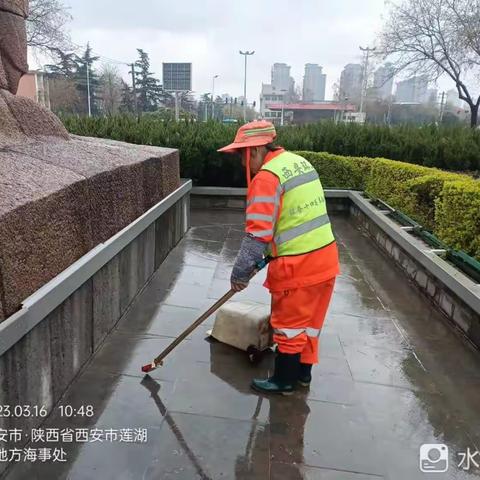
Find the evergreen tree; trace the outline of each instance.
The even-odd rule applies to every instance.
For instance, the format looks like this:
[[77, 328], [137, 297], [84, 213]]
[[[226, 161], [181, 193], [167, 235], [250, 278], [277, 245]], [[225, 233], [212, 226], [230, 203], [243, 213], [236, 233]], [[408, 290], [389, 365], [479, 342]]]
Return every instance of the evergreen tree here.
[[140, 112], [149, 112], [157, 109], [162, 99], [162, 88], [159, 81], [150, 70], [150, 63], [148, 54], [141, 49], [137, 49], [140, 58], [135, 63], [135, 69], [136, 87], [138, 99], [138, 107]]
[[77, 114], [85, 109], [81, 110], [82, 103], [76, 86], [77, 64], [77, 55], [73, 52], [66, 53], [56, 49], [55, 54], [55, 63], [47, 65], [45, 67], [49, 80], [49, 86], [51, 109], [58, 114]]
[[134, 103], [133, 90], [122, 78], [121, 83], [121, 98], [119, 110], [123, 113], [133, 113], [135, 110]]
[[210, 94], [203, 94], [199, 102], [198, 101], [197, 112], [197, 117], [203, 121], [207, 121], [210, 117], [211, 113], [211, 98]]
[[72, 79], [75, 75], [77, 71], [77, 57], [74, 52], [65, 53], [59, 50], [56, 53], [58, 60], [55, 64], [46, 65], [46, 69], [49, 74], [55, 76], [60, 76], [64, 77], [68, 79]]

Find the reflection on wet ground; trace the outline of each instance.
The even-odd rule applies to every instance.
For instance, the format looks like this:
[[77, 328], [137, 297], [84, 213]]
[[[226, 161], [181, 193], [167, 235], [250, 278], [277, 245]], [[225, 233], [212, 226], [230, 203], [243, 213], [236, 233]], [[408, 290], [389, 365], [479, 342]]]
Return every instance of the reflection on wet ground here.
[[[230, 287], [228, 280], [242, 234], [242, 213], [193, 211], [192, 229], [161, 267], [147, 287], [60, 403], [73, 406], [94, 405], [94, 414], [91, 418], [79, 415], [65, 419], [58, 407], [44, 428], [89, 429], [90, 441], [39, 444], [35, 446], [63, 447], [67, 453], [67, 463], [22, 463], [9, 470], [8, 479], [263, 479], [327, 479], [331, 480], [475, 478], [480, 472], [472, 463], [468, 472], [459, 467], [462, 452], [480, 450], [480, 357], [429, 305], [404, 278], [345, 217], [333, 217], [341, 255], [342, 270], [321, 339], [321, 362], [315, 369], [311, 389], [296, 392], [292, 397], [261, 397], [248, 388], [251, 377], [267, 375], [272, 367], [272, 356], [267, 356], [258, 367], [249, 365], [245, 353], [205, 339], [205, 332], [213, 323], [212, 317], [166, 358], [165, 365], [144, 378], [139, 370]], [[419, 467], [419, 446], [440, 443], [449, 447], [449, 469], [447, 473], [421, 473]], [[269, 303], [269, 293], [261, 286], [264, 276], [261, 272], [248, 289], [234, 298]], [[120, 429], [148, 429], [147, 443], [123, 436], [121, 441]], [[103, 433], [102, 441], [91, 442], [93, 429]], [[119, 430], [117, 440], [107, 439], [109, 429]]]

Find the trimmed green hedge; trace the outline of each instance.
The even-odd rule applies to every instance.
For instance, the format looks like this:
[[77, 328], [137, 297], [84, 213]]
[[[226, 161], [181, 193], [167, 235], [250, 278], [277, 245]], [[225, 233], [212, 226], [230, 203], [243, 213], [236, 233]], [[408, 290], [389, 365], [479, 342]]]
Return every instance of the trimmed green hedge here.
[[[420, 165], [456, 171], [480, 171], [480, 131], [464, 127], [411, 126], [403, 125], [394, 127], [371, 125], [339, 124], [325, 121], [319, 123], [297, 126], [278, 127], [278, 144], [289, 150], [304, 150], [330, 153], [339, 155], [374, 158], [382, 157]], [[217, 153], [216, 149], [233, 141], [237, 127], [216, 122], [173, 122], [154, 115], [145, 115], [138, 119], [134, 116], [121, 115], [109, 117], [62, 117], [67, 130], [75, 134], [115, 139], [140, 144], [179, 148], [182, 156], [181, 175], [192, 179], [196, 185], [242, 186], [243, 179], [238, 165], [226, 155]]]
[[307, 159], [314, 166], [321, 177], [322, 185], [327, 188], [340, 188], [358, 190], [365, 190], [367, 178], [372, 167], [373, 159], [365, 157], [346, 157], [323, 152], [297, 151], [296, 153]]
[[435, 201], [435, 220], [436, 226], [435, 230], [438, 236], [447, 244], [457, 249], [465, 251], [480, 260], [480, 182], [466, 181], [447, 182]]
[[406, 163], [378, 158], [345, 157], [323, 153], [300, 151], [296, 152], [309, 160], [318, 171], [324, 187], [328, 187], [362, 190], [373, 196], [381, 199], [406, 214], [431, 231], [447, 244], [480, 259], [480, 182], [466, 175], [451, 173], [432, 168], [413, 165]]

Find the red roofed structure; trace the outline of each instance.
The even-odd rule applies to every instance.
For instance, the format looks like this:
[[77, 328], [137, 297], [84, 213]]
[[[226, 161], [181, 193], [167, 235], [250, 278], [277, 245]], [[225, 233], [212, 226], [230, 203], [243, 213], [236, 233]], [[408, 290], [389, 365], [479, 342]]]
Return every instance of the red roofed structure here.
[[[355, 112], [357, 109], [356, 105], [337, 102], [324, 102], [320, 103], [276, 103], [278, 104], [272, 103], [268, 104], [268, 110], [270, 111], [283, 112], [285, 123], [287, 123], [287, 118], [289, 123], [299, 124], [315, 122], [320, 120], [329, 119], [338, 119], [346, 112]], [[280, 116], [274, 119], [276, 124], [280, 124], [281, 120]]]

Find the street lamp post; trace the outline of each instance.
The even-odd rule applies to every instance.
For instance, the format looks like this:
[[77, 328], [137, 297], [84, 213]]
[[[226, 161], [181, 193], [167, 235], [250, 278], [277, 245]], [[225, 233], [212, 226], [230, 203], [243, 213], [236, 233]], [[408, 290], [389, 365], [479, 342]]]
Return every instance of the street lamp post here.
[[86, 69], [87, 89], [87, 98], [88, 112], [88, 116], [91, 117], [91, 104], [90, 87], [90, 83], [89, 64], [87, 60], [86, 65]]
[[368, 66], [370, 53], [375, 51], [376, 47], [371, 48], [367, 47], [363, 47], [359, 46], [360, 50], [365, 53], [365, 59], [361, 90], [360, 113], [363, 113], [364, 100], [366, 93], [368, 82], [367, 83], [368, 77]]
[[282, 96], [282, 100], [281, 117], [281, 126], [284, 126], [284, 111], [285, 97], [285, 93], [288, 91], [283, 89], [281, 90]]
[[203, 95], [204, 103], [204, 121], [207, 122], [208, 120], [208, 96], [211, 94], [208, 92]]
[[215, 104], [214, 95], [215, 83], [215, 79], [218, 78], [219, 75], [217, 74], [218, 75], [214, 75], [212, 79], [212, 120], [214, 120], [214, 108]]
[[240, 49], [239, 53], [244, 56], [244, 85], [244, 99], [243, 112], [244, 122], [246, 122], [246, 108], [247, 104], [246, 89], [247, 67], [247, 57], [254, 54], [256, 52], [254, 51], [250, 51], [252, 52], [247, 51], [243, 52]]
[[345, 96], [343, 100], [343, 108], [341, 112], [340, 121], [343, 123], [345, 119], [345, 114], [347, 107], [347, 105], [349, 98]]

